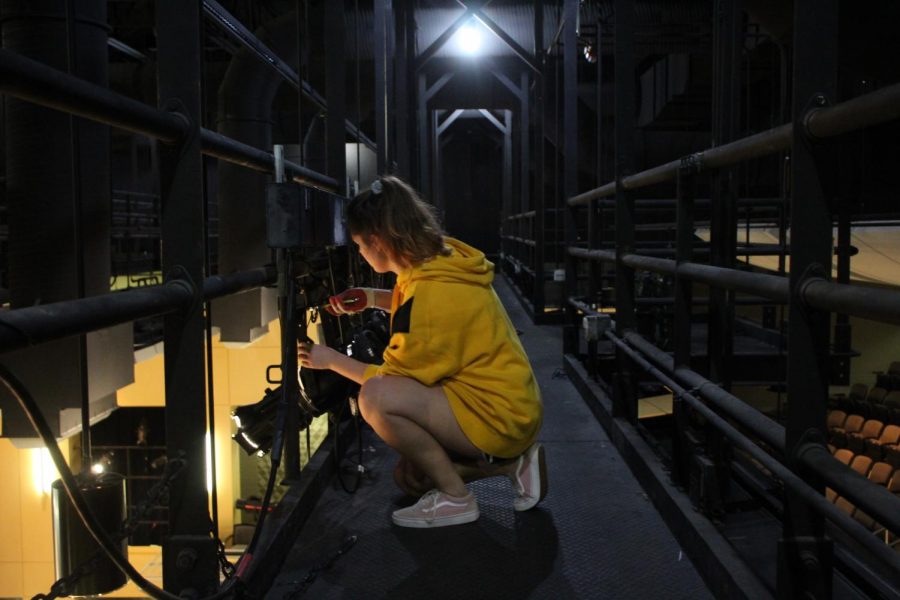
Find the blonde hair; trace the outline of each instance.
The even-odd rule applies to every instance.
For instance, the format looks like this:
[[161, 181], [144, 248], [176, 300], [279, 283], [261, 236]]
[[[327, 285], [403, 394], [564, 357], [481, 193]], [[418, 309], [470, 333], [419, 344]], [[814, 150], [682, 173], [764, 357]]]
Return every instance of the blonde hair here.
[[417, 265], [438, 255], [450, 255], [450, 249], [444, 243], [444, 234], [432, 206], [424, 201], [410, 185], [395, 176], [384, 176], [377, 179], [368, 190], [362, 192], [352, 199], [347, 208], [347, 224], [351, 234], [366, 237], [376, 234], [395, 258], [410, 265]]

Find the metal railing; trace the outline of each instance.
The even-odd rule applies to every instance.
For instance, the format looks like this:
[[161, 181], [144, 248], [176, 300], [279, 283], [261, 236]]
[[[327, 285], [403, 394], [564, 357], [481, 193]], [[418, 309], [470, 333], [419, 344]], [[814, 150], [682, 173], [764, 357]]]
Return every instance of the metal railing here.
[[[5, 94], [152, 138], [168, 144], [176, 143], [188, 133], [190, 127], [188, 122], [178, 114], [157, 109], [96, 84], [91, 83], [5, 49], [0, 49], [0, 92]], [[202, 153], [262, 172], [275, 173], [275, 159], [273, 154], [201, 127]], [[332, 178], [292, 162], [285, 160], [285, 170], [296, 182], [333, 191], [338, 190], [338, 182]]]
[[[607, 334], [607, 338], [636, 364], [673, 390], [677, 400], [683, 399], [727, 437], [768, 469], [811, 508], [844, 531], [895, 573], [900, 573], [900, 557], [870, 531], [838, 509], [804, 479], [776, 459], [717, 414], [722, 413], [778, 453], [786, 456], [782, 460], [796, 460], [806, 471], [840, 493], [889, 530], [900, 536], [900, 498], [833, 459], [821, 440], [814, 438], [786, 449], [785, 428], [679, 362], [631, 330]], [[795, 273], [791, 278], [690, 262], [692, 245], [688, 236], [678, 242], [678, 261], [633, 253], [569, 246], [568, 255], [581, 259], [615, 264], [620, 268], [649, 271], [672, 276], [678, 281], [707, 284], [711, 287], [750, 294], [781, 304], [790, 304], [893, 324], [900, 324], [900, 290], [830, 282], [827, 273]], [[598, 199], [681, 178], [688, 166], [690, 177], [788, 149], [798, 134], [793, 124], [788, 124], [631, 175], [568, 198], [569, 207], [587, 206]], [[806, 137], [821, 140], [900, 118], [900, 83], [834, 106], [825, 106], [823, 97], [813, 97], [813, 107], [798, 121]], [[584, 312], [590, 306], [574, 298], [569, 305]], [[717, 412], [704, 405], [700, 397], [709, 402]], [[617, 201], [639, 202], [621, 197]], [[689, 220], [679, 227], [692, 227]]]

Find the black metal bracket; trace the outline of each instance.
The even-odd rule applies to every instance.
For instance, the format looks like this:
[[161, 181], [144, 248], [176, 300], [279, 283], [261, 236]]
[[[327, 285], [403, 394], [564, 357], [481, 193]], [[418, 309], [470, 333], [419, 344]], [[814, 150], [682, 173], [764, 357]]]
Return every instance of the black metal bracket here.
[[176, 265], [169, 271], [164, 280], [167, 285], [172, 284], [180, 286], [188, 290], [191, 296], [191, 304], [185, 308], [184, 312], [190, 312], [200, 307], [204, 301], [203, 292], [202, 288], [196, 284], [187, 269], [180, 265]]

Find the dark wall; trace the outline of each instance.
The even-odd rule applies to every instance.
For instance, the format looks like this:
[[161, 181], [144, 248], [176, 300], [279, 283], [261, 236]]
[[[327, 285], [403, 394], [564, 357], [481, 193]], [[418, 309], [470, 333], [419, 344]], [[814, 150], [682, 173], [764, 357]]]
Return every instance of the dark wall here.
[[500, 243], [499, 239], [501, 199], [502, 149], [495, 137], [488, 134], [482, 126], [464, 121], [448, 129], [447, 143], [441, 155], [439, 204], [443, 210], [443, 220], [446, 230], [450, 235], [478, 248], [488, 254], [499, 253]]

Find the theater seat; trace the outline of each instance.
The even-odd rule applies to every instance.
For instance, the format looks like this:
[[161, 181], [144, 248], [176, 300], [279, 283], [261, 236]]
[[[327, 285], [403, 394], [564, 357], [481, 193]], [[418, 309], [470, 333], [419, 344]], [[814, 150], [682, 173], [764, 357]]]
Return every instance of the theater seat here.
[[865, 446], [864, 453], [875, 460], [881, 460], [885, 457], [884, 447], [890, 445], [900, 443], [900, 426], [896, 425], [887, 425], [878, 437], [873, 439], [868, 439], [864, 441]]
[[833, 410], [828, 413], [826, 424], [827, 429], [831, 429], [840, 427], [844, 427], [843, 426], [847, 418], [847, 413], [841, 410]]
[[872, 466], [873, 462], [870, 457], [863, 455], [856, 455], [850, 463], [850, 468], [863, 476], [867, 476]]
[[854, 456], [853, 452], [845, 448], [838, 448], [833, 454], [834, 458], [846, 465], [849, 465], [852, 460]]
[[847, 447], [848, 443], [847, 439], [849, 434], [859, 432], [865, 423], [865, 419], [860, 415], [856, 414], [852, 414], [847, 417], [842, 427], [835, 427], [830, 431], [831, 441], [835, 446], [842, 447]]
[[870, 419], [865, 421], [860, 431], [856, 432], [849, 432], [847, 438], [847, 447], [856, 454], [863, 454], [865, 450], [865, 441], [871, 439], [878, 439], [884, 428], [884, 423], [875, 419]]

